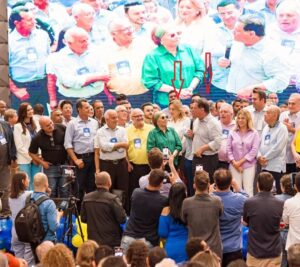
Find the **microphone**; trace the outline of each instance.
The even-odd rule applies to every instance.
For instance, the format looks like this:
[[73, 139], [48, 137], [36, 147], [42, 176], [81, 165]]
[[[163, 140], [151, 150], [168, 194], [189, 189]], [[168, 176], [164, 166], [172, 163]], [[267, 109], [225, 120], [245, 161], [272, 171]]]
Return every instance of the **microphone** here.
[[227, 44], [226, 47], [225, 54], [225, 58], [228, 59], [229, 59], [231, 50], [231, 46], [233, 46], [231, 44]]
[[193, 119], [191, 119], [190, 126], [190, 130], [193, 130]]

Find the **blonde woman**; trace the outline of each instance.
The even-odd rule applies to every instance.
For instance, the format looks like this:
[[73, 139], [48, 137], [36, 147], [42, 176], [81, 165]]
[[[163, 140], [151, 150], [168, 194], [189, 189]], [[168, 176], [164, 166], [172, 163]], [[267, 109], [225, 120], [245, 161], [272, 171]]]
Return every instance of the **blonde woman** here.
[[258, 132], [254, 129], [252, 120], [251, 115], [247, 110], [242, 109], [237, 113], [236, 122], [236, 127], [230, 133], [228, 138], [227, 147], [227, 151], [228, 157], [230, 164], [229, 168], [232, 173], [234, 179], [238, 184], [241, 187], [247, 192], [249, 196], [253, 196], [253, 184], [255, 175], [256, 163], [256, 158], [260, 142], [260, 138]]
[[176, 24], [182, 29], [181, 44], [188, 44], [192, 46], [200, 52], [200, 54], [204, 54], [204, 52], [209, 52], [213, 44], [216, 30], [216, 27], [212, 20], [207, 16], [205, 6], [202, 0], [179, 0], [177, 4], [177, 11]]

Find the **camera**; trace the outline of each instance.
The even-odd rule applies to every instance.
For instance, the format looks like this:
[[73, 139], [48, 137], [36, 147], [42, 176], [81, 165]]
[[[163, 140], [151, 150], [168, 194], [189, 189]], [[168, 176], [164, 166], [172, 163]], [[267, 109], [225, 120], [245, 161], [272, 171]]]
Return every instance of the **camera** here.
[[118, 256], [122, 257], [124, 253], [123, 254], [123, 249], [120, 247], [114, 247], [114, 252], [115, 256]]
[[164, 160], [168, 160], [169, 158], [169, 150], [166, 146], [164, 149], [163, 147], [163, 158]]

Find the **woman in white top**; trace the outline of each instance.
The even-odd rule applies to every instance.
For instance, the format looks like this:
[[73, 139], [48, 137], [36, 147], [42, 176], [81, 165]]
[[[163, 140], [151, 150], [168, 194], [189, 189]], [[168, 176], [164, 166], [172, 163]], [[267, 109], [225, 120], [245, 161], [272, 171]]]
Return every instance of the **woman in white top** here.
[[177, 12], [176, 23], [180, 26], [182, 31], [181, 40], [181, 44], [188, 44], [192, 46], [199, 51], [202, 56], [205, 52], [209, 52], [213, 44], [216, 31], [216, 27], [213, 21], [207, 15], [205, 6], [202, 0], [179, 0], [177, 3]]
[[36, 173], [41, 171], [41, 167], [37, 163], [33, 162], [31, 157], [29, 155], [29, 148], [32, 138], [36, 135], [39, 126], [36, 125], [33, 119], [33, 111], [32, 107], [29, 103], [25, 102], [20, 104], [18, 112], [18, 123], [14, 127], [14, 139], [17, 152], [17, 162], [20, 170], [26, 172], [30, 180], [30, 189], [33, 190], [33, 178]]
[[25, 205], [26, 199], [32, 192], [30, 191], [26, 191], [29, 185], [29, 180], [28, 175], [24, 172], [18, 172], [13, 175], [11, 185], [11, 191], [9, 201], [10, 208], [12, 213], [12, 219], [13, 223], [12, 232], [12, 249], [14, 252], [16, 257], [21, 258], [26, 260], [29, 266], [34, 265], [34, 257], [31, 248], [30, 244], [24, 243], [19, 241], [15, 229], [14, 222], [16, 217], [19, 212]]

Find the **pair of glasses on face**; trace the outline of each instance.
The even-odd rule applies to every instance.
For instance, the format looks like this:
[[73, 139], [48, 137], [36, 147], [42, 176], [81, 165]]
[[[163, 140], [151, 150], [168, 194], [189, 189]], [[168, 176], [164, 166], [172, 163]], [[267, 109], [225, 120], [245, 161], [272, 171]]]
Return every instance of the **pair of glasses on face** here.
[[180, 31], [172, 33], [170, 33], [168, 35], [168, 37], [173, 38], [175, 38], [177, 36], [181, 36], [182, 32]]
[[160, 119], [164, 119], [162, 120], [167, 119], [168, 119], [168, 116], [161, 116]]
[[50, 143], [51, 147], [54, 147], [55, 146], [54, 139], [53, 137], [50, 137]]

